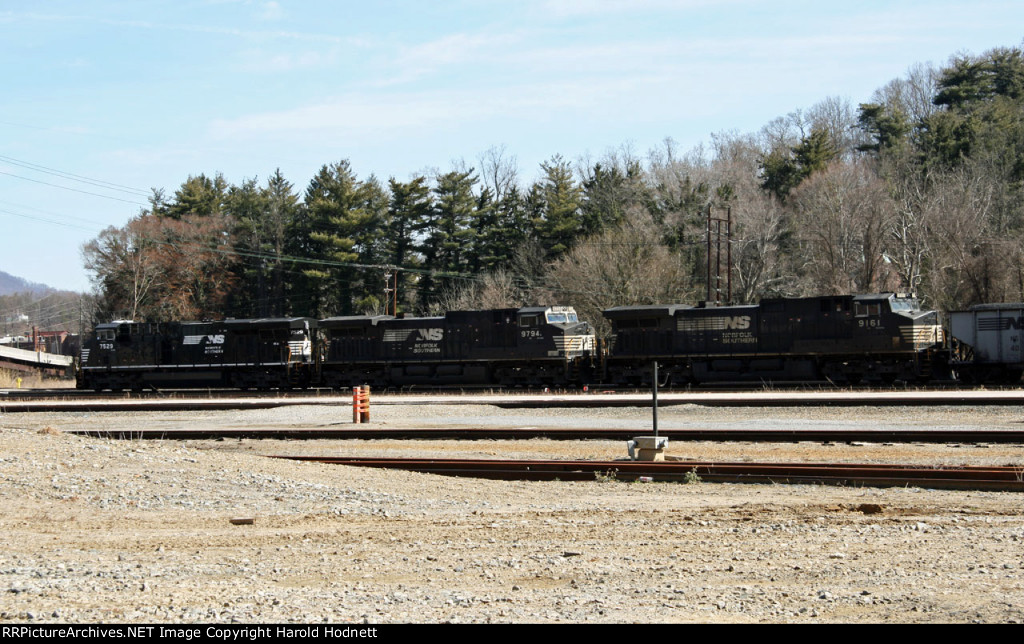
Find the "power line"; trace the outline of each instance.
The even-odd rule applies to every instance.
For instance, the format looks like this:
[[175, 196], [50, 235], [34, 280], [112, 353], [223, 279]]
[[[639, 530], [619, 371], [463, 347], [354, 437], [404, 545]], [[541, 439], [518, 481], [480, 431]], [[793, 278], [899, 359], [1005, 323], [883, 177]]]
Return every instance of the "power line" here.
[[28, 169], [95, 186], [126, 193], [136, 196], [149, 197], [152, 192], [98, 179], [92, 178], [56, 169], [11, 157], [0, 155], [0, 160]]
[[78, 189], [29, 178], [0, 170], [0, 174], [27, 181], [78, 193], [136, 205], [145, 207], [150, 204], [120, 198], [112, 196]]

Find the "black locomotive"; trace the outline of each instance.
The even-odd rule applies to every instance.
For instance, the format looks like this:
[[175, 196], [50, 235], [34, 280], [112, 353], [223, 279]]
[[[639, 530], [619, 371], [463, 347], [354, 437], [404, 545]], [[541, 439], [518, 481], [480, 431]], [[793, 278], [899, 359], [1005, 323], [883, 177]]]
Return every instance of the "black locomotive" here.
[[[968, 364], [965, 354], [990, 361], [983, 342], [974, 353], [969, 352], [997, 322], [1006, 328], [1008, 347], [1017, 347], [1024, 313], [990, 322], [987, 317], [976, 325], [982, 331], [957, 337], [957, 359], [951, 360], [937, 312], [921, 309], [916, 298], [898, 294], [766, 299], [756, 306], [703, 306], [669, 305], [616, 307], [603, 311], [614, 331], [606, 343], [595, 342], [592, 326], [579, 320], [573, 307], [557, 306], [450, 312], [438, 317], [354, 316], [323, 319], [301, 318], [151, 323], [121, 321], [98, 325], [82, 348], [77, 386], [94, 390], [176, 387], [278, 388], [417, 385], [574, 386], [593, 384], [645, 386], [653, 382], [653, 364], [659, 363], [659, 384], [677, 386], [723, 381], [868, 383], [917, 382], [952, 379], [951, 365], [962, 371]], [[998, 371], [986, 363], [987, 372], [1018, 375], [1024, 362], [1014, 348], [1010, 366]]]
[[552, 306], [480, 311], [454, 311], [438, 317], [349, 316], [319, 320], [304, 318], [153, 323], [119, 322], [98, 325], [81, 352], [77, 386], [84, 389], [138, 390], [147, 387], [301, 388], [311, 385], [335, 387], [366, 384], [378, 386], [437, 385], [572, 385], [591, 378], [596, 360], [594, 334], [589, 323], [580, 322], [573, 307]]
[[659, 384], [681, 385], [720, 381], [829, 381], [835, 383], [922, 381], [948, 377], [948, 356], [943, 347], [943, 334], [936, 311], [922, 311], [916, 299], [908, 296], [886, 293], [872, 295], [766, 299], [758, 305], [711, 307], [692, 307], [683, 305], [614, 307], [603, 312], [613, 327], [613, 336], [606, 360], [605, 380], [611, 384], [648, 385], [652, 380], [654, 360], [659, 363]]
[[96, 325], [93, 336], [85, 340], [80, 357], [77, 379], [77, 388], [98, 390], [140, 390], [147, 387], [226, 387], [243, 389], [256, 388], [302, 388], [310, 385], [314, 376], [315, 357], [313, 347], [315, 339], [316, 320], [309, 318], [281, 318], [275, 319], [148, 323], [120, 321]]
[[404, 386], [409, 385], [570, 385], [580, 381], [583, 369], [589, 369], [594, 347], [593, 329], [588, 323], [579, 321], [572, 307], [552, 306], [478, 311], [453, 311], [439, 317], [399, 318], [388, 316], [329, 317], [319, 323], [324, 356], [320, 369], [321, 384], [333, 387], [363, 384]]

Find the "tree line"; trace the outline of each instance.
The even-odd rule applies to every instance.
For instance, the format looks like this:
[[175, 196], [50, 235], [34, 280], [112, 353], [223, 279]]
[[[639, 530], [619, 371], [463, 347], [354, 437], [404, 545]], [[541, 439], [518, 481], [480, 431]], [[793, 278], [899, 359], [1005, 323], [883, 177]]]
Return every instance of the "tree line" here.
[[599, 322], [601, 309], [624, 304], [694, 303], [707, 297], [706, 216], [728, 211], [732, 220], [732, 302], [749, 303], [764, 297], [892, 291], [916, 292], [927, 306], [949, 310], [980, 302], [1024, 300], [1024, 56], [1019, 48], [998, 48], [980, 55], [956, 55], [944, 66], [918, 65], [877, 90], [867, 104], [832, 98], [769, 122], [759, 132], [714, 134], [709, 144], [681, 152], [671, 140], [641, 156], [626, 146], [595, 159], [568, 160], [558, 154], [540, 165], [536, 181], [523, 183], [515, 158], [505, 147], [486, 150], [473, 165], [463, 162], [404, 180], [360, 177], [347, 159], [323, 165], [301, 192], [278, 171], [263, 182], [252, 179], [230, 186], [220, 174], [191, 176], [170, 196], [155, 190], [149, 206], [122, 227], [110, 227], [82, 247], [83, 259], [95, 287], [98, 319], [188, 319], [293, 315], [317, 317], [385, 312], [397, 288], [397, 311], [420, 315], [458, 308], [485, 308], [547, 302], [575, 305], [585, 318]]

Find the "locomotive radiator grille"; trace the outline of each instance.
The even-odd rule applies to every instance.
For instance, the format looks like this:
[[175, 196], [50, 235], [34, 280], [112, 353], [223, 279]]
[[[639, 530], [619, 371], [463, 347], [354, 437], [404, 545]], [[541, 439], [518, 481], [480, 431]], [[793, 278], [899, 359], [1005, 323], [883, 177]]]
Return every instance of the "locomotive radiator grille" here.
[[922, 348], [943, 343], [943, 331], [941, 325], [922, 325], [920, 326], [913, 326], [903, 327], [900, 332], [901, 338], [903, 342], [915, 348]]
[[554, 337], [555, 346], [558, 351], [566, 355], [580, 353], [594, 350], [594, 335], [570, 335], [568, 336], [558, 336]]
[[385, 342], [397, 342], [402, 343], [406, 342], [413, 333], [414, 329], [389, 329], [384, 331], [383, 340]]
[[720, 331], [726, 329], [726, 317], [706, 317], [708, 318], [686, 319], [677, 319], [677, 331]]
[[298, 361], [304, 359], [308, 359], [312, 352], [310, 340], [288, 340], [289, 360], [292, 361]]

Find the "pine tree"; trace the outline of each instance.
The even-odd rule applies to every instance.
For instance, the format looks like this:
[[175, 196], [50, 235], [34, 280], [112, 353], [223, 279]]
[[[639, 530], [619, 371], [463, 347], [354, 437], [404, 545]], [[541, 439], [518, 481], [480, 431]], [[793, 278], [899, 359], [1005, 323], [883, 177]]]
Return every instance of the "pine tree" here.
[[540, 198], [542, 213], [532, 221], [536, 235], [550, 258], [557, 258], [571, 248], [574, 243], [584, 230], [580, 210], [583, 198], [583, 189], [576, 181], [570, 164], [558, 154], [548, 162], [542, 163], [541, 167], [545, 174], [544, 178], [535, 185], [535, 196]]
[[304, 257], [319, 264], [302, 268], [310, 303], [304, 309], [318, 316], [347, 315], [355, 312], [354, 297], [359, 276], [356, 267], [362, 249], [358, 245], [366, 240], [367, 230], [374, 226], [375, 214], [367, 202], [372, 190], [358, 180], [348, 161], [343, 161], [323, 166], [311, 181], [305, 193], [305, 215], [300, 229], [306, 236]]

